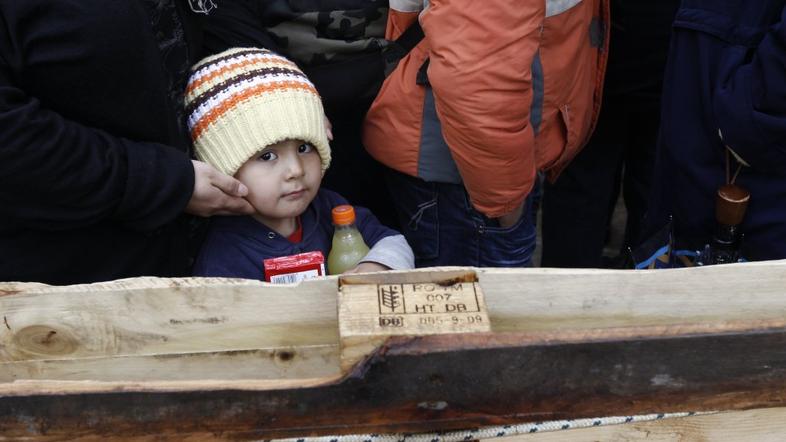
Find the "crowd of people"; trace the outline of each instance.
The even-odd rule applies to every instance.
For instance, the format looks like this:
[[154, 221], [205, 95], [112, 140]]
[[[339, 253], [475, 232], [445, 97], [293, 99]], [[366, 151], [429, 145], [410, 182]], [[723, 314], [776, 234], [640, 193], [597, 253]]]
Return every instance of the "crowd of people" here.
[[[221, 276], [263, 279], [263, 259], [317, 250], [328, 256], [332, 234], [331, 208], [344, 204], [354, 205], [359, 229], [371, 250], [351, 272], [448, 265], [531, 267], [540, 210], [544, 266], [638, 268], [712, 264], [706, 249], [725, 246], [736, 261], [786, 258], [786, 57], [786, 8], [780, 1], [706, 0], [547, 0], [536, 2], [433, 0], [114, 0], [0, 1], [0, 280], [71, 284], [141, 276]], [[621, 191], [627, 211], [624, 247], [613, 256], [603, 256], [611, 213]], [[721, 216], [721, 203], [733, 204], [735, 217]]]

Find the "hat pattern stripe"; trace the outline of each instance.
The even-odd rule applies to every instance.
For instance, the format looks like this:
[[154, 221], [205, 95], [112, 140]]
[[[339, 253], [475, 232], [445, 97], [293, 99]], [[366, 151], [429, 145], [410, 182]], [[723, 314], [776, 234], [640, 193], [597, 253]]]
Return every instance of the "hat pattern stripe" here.
[[219, 76], [231, 76], [234, 71], [243, 70], [243, 68], [249, 65], [256, 65], [262, 60], [266, 61], [270, 64], [285, 67], [296, 68], [295, 64], [282, 58], [271, 55], [265, 55], [253, 54], [249, 56], [225, 58], [223, 62], [213, 63], [211, 62], [198, 68], [191, 76], [191, 80], [186, 90], [187, 95], [191, 93], [205, 83], [214, 79]]
[[234, 76], [229, 76], [224, 80], [215, 84], [195, 97], [191, 103], [186, 107], [186, 114], [190, 115], [201, 105], [235, 85], [242, 82], [252, 80], [256, 78], [264, 78], [267, 76], [276, 76], [299, 77], [307, 82], [307, 77], [301, 72], [289, 69], [278, 67], [267, 67], [264, 68], [249, 70]]
[[251, 97], [268, 92], [284, 91], [293, 89], [307, 91], [316, 94], [316, 90], [311, 85], [299, 82], [291, 81], [284, 81], [261, 85], [246, 89], [239, 93], [232, 95], [227, 99], [223, 101], [206, 114], [203, 118], [199, 119], [193, 127], [191, 132], [193, 140], [197, 140], [207, 128], [211, 124], [217, 120], [224, 114], [231, 109], [235, 108], [239, 103]]
[[306, 78], [285, 74], [278, 74], [274, 76], [267, 76], [263, 77], [257, 76], [250, 79], [236, 81], [226, 80], [224, 89], [218, 90], [216, 94], [206, 100], [190, 112], [187, 121], [189, 128], [193, 127], [197, 121], [201, 119], [214, 108], [232, 96], [237, 94], [245, 90], [261, 85], [272, 85], [287, 82], [303, 83], [311, 87], [314, 87]]
[[224, 53], [207, 57], [199, 62], [191, 68], [193, 75], [204, 69], [212, 65], [220, 64], [228, 60], [242, 57], [267, 55], [272, 54], [270, 51], [261, 52], [260, 49], [254, 48], [247, 48], [243, 49], [238, 49], [225, 51]]

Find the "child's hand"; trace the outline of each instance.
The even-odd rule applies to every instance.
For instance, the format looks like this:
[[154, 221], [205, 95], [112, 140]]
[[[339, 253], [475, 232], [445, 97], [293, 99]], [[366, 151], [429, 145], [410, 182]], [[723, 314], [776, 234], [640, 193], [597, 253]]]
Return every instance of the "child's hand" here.
[[384, 271], [390, 270], [390, 268], [381, 264], [373, 262], [362, 262], [355, 267], [355, 268], [345, 271], [344, 274], [357, 273], [364, 273]]

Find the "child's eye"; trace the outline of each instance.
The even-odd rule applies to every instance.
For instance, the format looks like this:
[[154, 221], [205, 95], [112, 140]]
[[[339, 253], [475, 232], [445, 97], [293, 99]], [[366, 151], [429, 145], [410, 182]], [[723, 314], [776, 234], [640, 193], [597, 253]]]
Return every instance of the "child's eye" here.
[[275, 153], [271, 152], [263, 152], [258, 158], [258, 160], [263, 161], [270, 161], [274, 160], [278, 157]]
[[313, 151], [314, 150], [314, 146], [308, 143], [303, 143], [305, 144], [301, 144], [298, 148], [298, 153], [309, 153]]

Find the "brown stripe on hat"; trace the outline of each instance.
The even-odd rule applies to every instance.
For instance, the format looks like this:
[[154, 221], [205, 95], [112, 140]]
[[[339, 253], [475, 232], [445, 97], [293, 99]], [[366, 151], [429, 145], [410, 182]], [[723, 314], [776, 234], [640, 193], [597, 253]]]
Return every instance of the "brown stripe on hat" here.
[[281, 81], [252, 87], [230, 96], [212, 109], [202, 118], [196, 121], [191, 131], [192, 139], [197, 140], [202, 134], [207, 127], [218, 119], [228, 111], [232, 109], [239, 103], [253, 96], [268, 92], [291, 90], [302, 90], [317, 94], [315, 88], [309, 84], [292, 81]]
[[280, 74], [285, 74], [294, 76], [308, 80], [305, 74], [297, 70], [278, 67], [264, 67], [266, 68], [253, 69], [228, 78], [212, 86], [207, 90], [201, 93], [192, 100], [186, 107], [186, 114], [190, 115], [200, 106], [207, 101], [232, 87], [233, 86], [244, 81], [252, 79], [256, 77], [265, 77]]
[[[187, 94], [192, 92], [203, 84], [220, 76], [231, 76], [234, 71], [241, 70], [246, 66], [259, 64], [259, 60], [253, 59], [234, 57], [229, 57], [225, 59], [237, 58], [238, 61], [219, 68], [214, 71], [199, 77], [199, 72], [204, 69], [217, 64], [211, 61], [207, 63], [191, 75], [195, 80], [190, 82], [186, 90]], [[295, 64], [279, 56], [268, 52], [266, 55], [270, 57], [270, 60], [264, 64], [269, 64], [292, 68], [296, 68]], [[260, 54], [257, 52], [250, 55]]]

